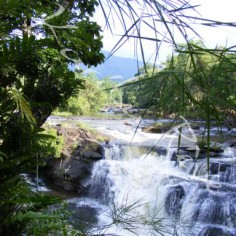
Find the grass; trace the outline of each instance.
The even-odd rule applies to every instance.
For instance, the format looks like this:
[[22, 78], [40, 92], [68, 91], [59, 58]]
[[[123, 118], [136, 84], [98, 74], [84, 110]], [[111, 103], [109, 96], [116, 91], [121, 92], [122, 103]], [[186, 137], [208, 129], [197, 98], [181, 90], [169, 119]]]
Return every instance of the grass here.
[[54, 111], [53, 111], [52, 115], [56, 116], [69, 117], [74, 115], [72, 113], [63, 111], [64, 112]]

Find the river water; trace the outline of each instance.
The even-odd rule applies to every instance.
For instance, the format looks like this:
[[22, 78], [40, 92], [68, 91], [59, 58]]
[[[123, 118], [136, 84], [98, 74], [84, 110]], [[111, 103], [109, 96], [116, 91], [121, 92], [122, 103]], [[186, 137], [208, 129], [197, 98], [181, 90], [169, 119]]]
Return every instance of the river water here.
[[[152, 124], [155, 121], [134, 119], [92, 119], [82, 118], [78, 120], [85, 123], [114, 138], [108, 143], [103, 145], [105, 158], [94, 164], [91, 177], [87, 184], [89, 190], [87, 196], [70, 198], [67, 201], [86, 215], [86, 220], [93, 218], [89, 227], [90, 235], [113, 235], [130, 236], [137, 235], [142, 236], [163, 235], [224, 236], [236, 236], [236, 148], [221, 144], [224, 151], [210, 160], [209, 167], [206, 159], [195, 159], [199, 151], [196, 144], [197, 138], [195, 132], [187, 122], [183, 120], [181, 140], [180, 146], [184, 150], [189, 149], [194, 155], [190, 156], [185, 153], [177, 153], [179, 130], [180, 126], [169, 131], [164, 134], [148, 134], [141, 131], [140, 127]], [[49, 123], [54, 124], [64, 122], [58, 118], [49, 118]], [[70, 120], [71, 124], [79, 121], [75, 118]], [[159, 122], [168, 122], [168, 120], [160, 120]], [[212, 134], [217, 131], [213, 127]]]

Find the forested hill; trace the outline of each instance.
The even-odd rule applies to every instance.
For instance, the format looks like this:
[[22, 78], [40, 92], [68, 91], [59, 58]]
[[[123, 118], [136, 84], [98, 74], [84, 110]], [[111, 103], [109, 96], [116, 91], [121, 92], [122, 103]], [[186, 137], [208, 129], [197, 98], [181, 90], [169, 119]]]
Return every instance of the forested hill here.
[[[118, 82], [122, 82], [130, 78], [134, 77], [134, 76], [138, 71], [138, 66], [141, 67], [143, 66], [143, 63], [134, 59], [117, 56], [112, 55], [112, 56], [107, 59], [102, 65], [98, 65], [97, 67], [86, 68], [85, 66], [82, 66], [82, 69], [84, 69], [86, 74], [87, 73], [92, 72], [96, 73], [98, 78], [101, 79], [105, 77], [109, 77], [113, 80], [117, 81]], [[105, 51], [102, 52], [105, 55], [106, 59], [109, 53]], [[70, 66], [70, 69], [74, 70], [74, 66]]]

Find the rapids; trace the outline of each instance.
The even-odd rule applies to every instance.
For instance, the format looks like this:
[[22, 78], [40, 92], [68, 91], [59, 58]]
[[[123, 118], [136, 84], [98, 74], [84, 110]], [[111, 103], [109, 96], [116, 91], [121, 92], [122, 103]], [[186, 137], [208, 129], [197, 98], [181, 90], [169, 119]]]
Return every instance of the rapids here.
[[[195, 159], [198, 155], [197, 137], [186, 121], [182, 124], [183, 135], [181, 135], [181, 148], [195, 150], [194, 157], [177, 154], [179, 126], [164, 134], [147, 134], [136, 128], [140, 121], [130, 119], [127, 126], [124, 121], [88, 121], [88, 123], [101, 132], [111, 135], [113, 138], [110, 142], [103, 145], [105, 158], [94, 164], [91, 178], [87, 184], [89, 189], [87, 198], [81, 204], [81, 199], [72, 199], [79, 205], [89, 205], [89, 201], [96, 205], [98, 222], [91, 230], [94, 234], [130, 236], [135, 235], [162, 235], [166, 236], [170, 235], [217, 236], [222, 235], [236, 236], [236, 152], [234, 147], [224, 147], [224, 151], [218, 158], [211, 158], [208, 169], [207, 159]], [[140, 127], [146, 125], [142, 123]]]

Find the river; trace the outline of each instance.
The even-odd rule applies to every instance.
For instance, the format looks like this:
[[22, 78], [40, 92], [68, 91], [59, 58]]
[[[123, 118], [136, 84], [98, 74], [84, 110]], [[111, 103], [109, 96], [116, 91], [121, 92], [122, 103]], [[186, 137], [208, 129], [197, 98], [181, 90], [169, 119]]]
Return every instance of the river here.
[[[135, 118], [111, 119], [72, 118], [63, 120], [58, 117], [52, 117], [47, 122], [54, 124], [65, 122], [75, 123], [79, 121], [87, 124], [103, 133], [108, 134], [114, 137], [109, 143], [103, 145], [105, 155], [105, 159], [98, 161], [94, 164], [91, 177], [87, 184], [89, 189], [87, 196], [82, 197], [72, 197], [66, 200], [72, 206], [78, 209], [77, 219], [86, 222], [90, 235], [112, 235], [131, 236], [136, 235], [143, 236], [162, 235], [167, 236], [171, 235], [216, 236], [236, 236], [236, 147], [223, 143], [219, 143], [222, 152], [210, 159], [209, 168], [205, 158], [195, 159], [199, 151], [196, 143], [198, 136], [202, 130], [193, 130], [186, 120], [177, 127], [163, 134], [152, 134], [142, 132], [141, 127], [153, 124], [153, 120], [140, 120]], [[183, 132], [180, 145], [183, 152], [177, 153], [179, 132], [180, 125]], [[212, 127], [211, 133], [214, 137], [219, 130]], [[158, 120], [163, 123], [169, 120]], [[192, 156], [186, 153], [194, 153]], [[228, 132], [223, 129], [223, 133]]]

